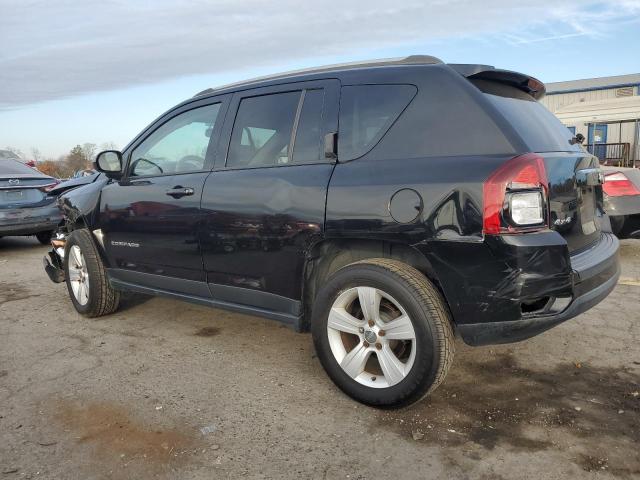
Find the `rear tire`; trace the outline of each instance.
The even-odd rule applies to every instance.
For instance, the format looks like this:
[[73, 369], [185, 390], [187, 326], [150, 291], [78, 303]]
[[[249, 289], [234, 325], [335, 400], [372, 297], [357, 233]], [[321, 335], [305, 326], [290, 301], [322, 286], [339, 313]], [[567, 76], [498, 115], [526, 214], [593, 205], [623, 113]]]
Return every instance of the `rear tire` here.
[[88, 230], [80, 229], [72, 232], [66, 241], [64, 263], [65, 279], [69, 295], [76, 311], [87, 317], [98, 317], [112, 313], [119, 307], [120, 293], [111, 287], [100, 255], [95, 246]]
[[396, 260], [384, 259], [369, 259], [348, 265], [334, 273], [320, 290], [314, 302], [312, 320], [312, 334], [318, 357], [329, 376], [340, 389], [353, 398], [368, 405], [380, 407], [396, 407], [408, 405], [421, 399], [434, 390], [444, 379], [454, 357], [454, 337], [449, 310], [439, 291], [425, 276], [412, 267]]
[[35, 234], [36, 237], [39, 242], [44, 245], [48, 245], [51, 243], [51, 239], [53, 234], [53, 231], [42, 231], [44, 232], [39, 232]]

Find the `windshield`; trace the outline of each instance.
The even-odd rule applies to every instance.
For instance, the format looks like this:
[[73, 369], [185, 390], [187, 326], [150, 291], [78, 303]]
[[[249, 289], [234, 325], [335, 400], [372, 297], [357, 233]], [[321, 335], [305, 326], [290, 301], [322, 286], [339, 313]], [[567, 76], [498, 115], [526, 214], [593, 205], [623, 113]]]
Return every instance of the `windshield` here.
[[9, 150], [0, 150], [0, 159], [19, 159], [18, 155], [17, 155], [13, 152]]
[[38, 176], [42, 175], [41, 173], [25, 165], [19, 161], [11, 159], [0, 159], [0, 175], [15, 175], [28, 174]]
[[473, 84], [486, 94], [486, 96], [493, 105], [504, 117], [524, 141], [531, 152], [580, 152], [582, 148], [577, 144], [571, 145], [572, 134], [552, 113], [528, 94], [512, 86], [484, 80], [472, 80]]

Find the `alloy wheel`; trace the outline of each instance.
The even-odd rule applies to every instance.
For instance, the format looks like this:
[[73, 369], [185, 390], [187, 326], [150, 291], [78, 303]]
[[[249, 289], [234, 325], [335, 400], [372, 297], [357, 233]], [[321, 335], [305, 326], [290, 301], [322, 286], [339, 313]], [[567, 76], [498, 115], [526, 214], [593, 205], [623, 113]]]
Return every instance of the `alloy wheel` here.
[[330, 311], [327, 324], [327, 332], [331, 351], [344, 372], [357, 382], [368, 387], [379, 388], [386, 388], [401, 382], [410, 372], [414, 362], [416, 353], [416, 334], [410, 318], [402, 306], [386, 292], [376, 288], [364, 286], [358, 286], [342, 292], [334, 302]]
[[89, 300], [89, 276], [85, 259], [79, 246], [73, 245], [69, 250], [68, 272], [71, 288], [76, 301], [81, 305], [86, 305]]

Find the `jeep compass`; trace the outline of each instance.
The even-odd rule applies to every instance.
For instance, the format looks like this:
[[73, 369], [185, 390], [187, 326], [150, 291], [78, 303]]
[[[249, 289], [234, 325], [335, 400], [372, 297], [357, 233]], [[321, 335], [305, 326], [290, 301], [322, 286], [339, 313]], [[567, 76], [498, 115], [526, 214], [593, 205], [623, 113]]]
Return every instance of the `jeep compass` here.
[[597, 158], [583, 151], [566, 128], [538, 102], [546, 88], [534, 77], [485, 65], [448, 64], [428, 55], [400, 59], [327, 67], [272, 76], [203, 91], [166, 112], [141, 132], [124, 150], [100, 152], [95, 163], [104, 178], [61, 195], [59, 202], [66, 219], [53, 240], [54, 249], [45, 257], [45, 269], [54, 281], [65, 281], [75, 310], [90, 318], [116, 311], [122, 291], [165, 296], [273, 319], [312, 334], [319, 360], [336, 385], [356, 400], [375, 406], [402, 406], [419, 400], [441, 384], [453, 360], [455, 335], [471, 346], [521, 341], [582, 313], [604, 299], [615, 286], [619, 275], [618, 242], [603, 210], [602, 177]]

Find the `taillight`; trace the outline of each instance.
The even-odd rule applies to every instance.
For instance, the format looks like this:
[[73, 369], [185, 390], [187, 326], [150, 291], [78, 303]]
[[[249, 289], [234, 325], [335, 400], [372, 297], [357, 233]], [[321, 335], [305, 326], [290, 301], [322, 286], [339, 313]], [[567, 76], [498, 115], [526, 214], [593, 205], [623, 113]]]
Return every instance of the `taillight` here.
[[603, 190], [607, 195], [617, 197], [617, 196], [640, 195], [640, 191], [635, 186], [622, 172], [615, 172], [617, 173], [606, 174], [604, 179]]
[[47, 193], [50, 191], [60, 183], [60, 182], [57, 181], [46, 185], [40, 186], [39, 189], [44, 192]]
[[500, 234], [526, 232], [540, 230], [548, 227], [547, 202], [548, 182], [543, 158], [535, 154], [529, 153], [514, 158], [508, 161], [490, 175], [483, 185], [483, 233], [488, 234]]

